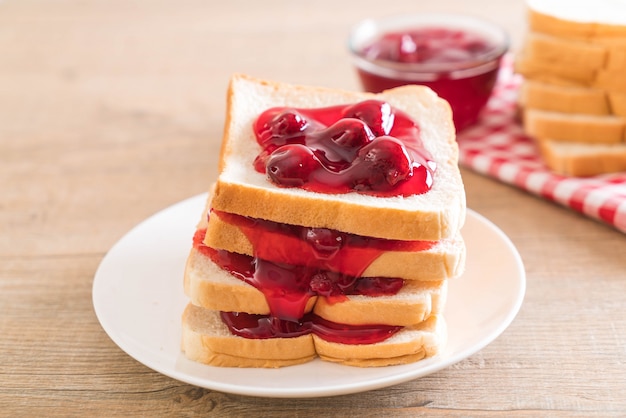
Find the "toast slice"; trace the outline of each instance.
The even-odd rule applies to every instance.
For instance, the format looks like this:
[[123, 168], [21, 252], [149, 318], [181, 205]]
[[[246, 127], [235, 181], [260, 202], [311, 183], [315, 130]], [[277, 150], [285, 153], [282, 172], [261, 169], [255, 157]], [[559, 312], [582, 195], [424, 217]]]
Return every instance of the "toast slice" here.
[[617, 39], [626, 37], [626, 5], [622, 2], [618, 2], [610, 0], [600, 0], [594, 1], [592, 7], [589, 2], [582, 0], [571, 1], [557, 0], [528, 0], [528, 18], [530, 30], [564, 38], [583, 40]]
[[[236, 75], [231, 80], [228, 93], [228, 110], [219, 166], [220, 172], [212, 203], [213, 209], [245, 216], [289, 224], [332, 229], [364, 236], [404, 240], [438, 240], [455, 236], [464, 222], [466, 207], [464, 189], [458, 166], [458, 149], [449, 105], [428, 88], [419, 86], [408, 86], [389, 90], [378, 95], [302, 86], [297, 86], [254, 79], [243, 75]], [[381, 99], [410, 115], [419, 125], [422, 144], [436, 163], [432, 187], [427, 193], [408, 196], [380, 197], [353, 192], [338, 194], [317, 193], [297, 188], [285, 188], [274, 185], [262, 174], [253, 169], [254, 160], [261, 150], [254, 137], [253, 122], [266, 109], [277, 106], [303, 108], [315, 108], [354, 103], [373, 98]]]
[[560, 85], [583, 86], [591, 86], [595, 79], [595, 70], [587, 68], [569, 65], [559, 62], [550, 62], [532, 59], [522, 53], [516, 56], [514, 64], [515, 71], [521, 74], [528, 79], [540, 81]]
[[521, 86], [519, 102], [522, 107], [564, 113], [596, 115], [607, 115], [611, 113], [606, 93], [603, 89], [598, 89], [574, 86], [563, 86], [526, 79]]
[[559, 141], [547, 140], [539, 140], [539, 148], [542, 156], [547, 165], [555, 172], [565, 175], [581, 177], [590, 176], [623, 171], [626, 171], [626, 144], [598, 144], [576, 143]]
[[[225, 271], [196, 249], [192, 249], [187, 259], [184, 275], [184, 285], [185, 293], [193, 304], [209, 309], [220, 311], [235, 311], [266, 315], [270, 313], [270, 307], [263, 293], [251, 285], [237, 278]], [[305, 314], [312, 311], [318, 297], [314, 296], [309, 299], [304, 310]]]
[[529, 32], [526, 36], [524, 44], [524, 53], [527, 59], [536, 62], [557, 62], [564, 65], [591, 70], [601, 69], [604, 65], [607, 57], [608, 49], [605, 45], [600, 45], [595, 43], [572, 40], [559, 37], [533, 32]]
[[221, 321], [219, 312], [188, 304], [183, 314], [181, 347], [186, 356], [191, 360], [215, 366], [226, 367], [258, 367], [275, 368], [304, 363], [313, 360], [317, 354], [325, 360], [353, 366], [370, 367], [403, 364], [417, 361], [438, 354], [445, 345], [447, 338], [447, 331], [444, 318], [439, 315], [433, 315], [418, 325], [404, 328], [389, 338], [381, 342], [370, 344], [346, 344], [328, 341], [314, 334], [310, 334], [289, 338], [248, 339], [231, 334], [226, 325]]
[[599, 115], [568, 114], [560, 112], [553, 112], [534, 109], [524, 109], [524, 127], [527, 133], [535, 138], [571, 142], [603, 144], [618, 144], [624, 142], [624, 134], [626, 126], [626, 119], [612, 115]]
[[[358, 271], [360, 266], [342, 262], [341, 256], [337, 257], [339, 261], [331, 270], [354, 276], [377, 277], [400, 277], [407, 280], [437, 281], [459, 277], [464, 270], [466, 253], [466, 249], [462, 236], [458, 232], [454, 237], [433, 242], [425, 242], [423, 250], [416, 251], [402, 250], [381, 252], [363, 271]], [[212, 212], [207, 227], [204, 243], [209, 247], [252, 256], [256, 254], [253, 244], [243, 230], [236, 225], [228, 222], [228, 218], [217, 212]], [[281, 251], [272, 251], [265, 246], [256, 250], [265, 254], [261, 257], [270, 261], [282, 263], [287, 263], [295, 259], [295, 264], [306, 265], [314, 265], [318, 263], [320, 267], [328, 261], [318, 259], [313, 248], [305, 242], [292, 236], [273, 233], [295, 250], [288, 253], [291, 260], [284, 259], [285, 253]], [[361, 251], [363, 259], [368, 256], [368, 249], [350, 248], [347, 244], [342, 247], [340, 251]], [[261, 242], [264, 236], [257, 232], [260, 236]]]
[[375, 367], [404, 364], [415, 362], [425, 358], [434, 356], [442, 351], [447, 341], [447, 325], [442, 315], [432, 315], [428, 319], [417, 325], [405, 328], [388, 339], [379, 343], [354, 345], [336, 343], [327, 341], [313, 334], [314, 343], [317, 354], [324, 360], [352, 366], [367, 367]]
[[311, 334], [290, 338], [248, 339], [233, 335], [221, 319], [218, 311], [201, 308], [190, 303], [186, 308], [182, 317], [182, 332], [181, 349], [190, 360], [215, 366], [226, 367], [254, 367], [275, 368], [305, 363], [316, 357], [316, 352]]
[[[307, 301], [304, 313], [313, 312], [328, 320], [339, 323], [355, 325], [374, 323], [405, 326], [419, 323], [432, 314], [442, 312], [447, 298], [447, 280], [434, 282], [405, 281], [403, 286], [397, 294], [385, 296], [348, 295], [345, 300], [338, 301], [321, 296], [313, 296]], [[241, 312], [264, 315], [270, 314], [270, 307], [263, 293], [253, 286], [235, 277], [215, 264], [210, 259], [194, 249], [188, 258], [184, 279], [185, 292], [192, 304], [211, 310]]]

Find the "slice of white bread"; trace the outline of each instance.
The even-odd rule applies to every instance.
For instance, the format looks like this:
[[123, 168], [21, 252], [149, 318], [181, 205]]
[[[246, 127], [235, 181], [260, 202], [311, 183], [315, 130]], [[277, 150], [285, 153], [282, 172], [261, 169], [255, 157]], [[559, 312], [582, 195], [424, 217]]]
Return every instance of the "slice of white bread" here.
[[582, 177], [615, 172], [626, 171], [626, 144], [598, 144], [576, 143], [560, 141], [555, 141], [547, 139], [539, 141], [539, 146], [542, 157], [550, 169], [557, 173], [570, 176], [577, 176]]
[[181, 349], [190, 360], [221, 367], [255, 367], [274, 368], [304, 363], [312, 360], [316, 355], [312, 335], [306, 335], [290, 338], [252, 339], [244, 338], [234, 335], [222, 321], [218, 311], [201, 308], [190, 303], [186, 308], [182, 317], [182, 332]]
[[370, 344], [345, 344], [329, 342], [313, 334], [290, 338], [249, 339], [233, 335], [221, 320], [219, 312], [202, 308], [189, 304], [185, 309], [182, 319], [182, 335], [181, 348], [189, 359], [214, 366], [229, 367], [258, 367], [275, 368], [308, 362], [318, 355], [323, 359], [348, 365], [365, 367], [384, 366], [411, 363], [438, 354], [444, 348], [447, 338], [447, 330], [445, 321], [441, 315], [434, 315], [418, 325], [404, 328], [386, 340], [378, 343]]
[[566, 39], [560, 37], [533, 32], [531, 30], [526, 36], [524, 43], [524, 55], [529, 61], [549, 63], [558, 63], [569, 66], [591, 70], [602, 69], [607, 58], [608, 48], [606, 45], [589, 42]]
[[616, 144], [623, 143], [626, 124], [626, 119], [612, 115], [600, 115], [569, 114], [558, 112], [553, 112], [535, 109], [525, 109], [523, 118], [524, 128], [526, 133], [538, 139], [550, 139], [554, 141], [559, 141], [602, 144]]
[[525, 54], [520, 54], [515, 57], [514, 66], [515, 71], [529, 79], [560, 85], [583, 86], [591, 86], [595, 79], [595, 70], [587, 68], [574, 66], [556, 62], [550, 62], [530, 59]]
[[[464, 189], [458, 166], [458, 149], [449, 105], [428, 88], [417, 86], [406, 86], [384, 92], [379, 95], [302, 86], [297, 86], [254, 79], [243, 75], [235, 75], [231, 80], [228, 93], [228, 112], [221, 152], [220, 171], [212, 204], [215, 209], [236, 214], [290, 224], [334, 229], [365, 236], [410, 240], [436, 240], [455, 236], [464, 222], [466, 207]], [[409, 114], [419, 125], [422, 142], [437, 164], [432, 189], [423, 194], [404, 197], [376, 197], [357, 193], [333, 194], [316, 193], [297, 188], [282, 188], [273, 184], [262, 174], [253, 170], [253, 161], [260, 151], [253, 134], [253, 121], [266, 109], [277, 106], [314, 108], [353, 103], [372, 98], [384, 99], [392, 106]]]
[[444, 280], [439, 282], [406, 282], [400, 292], [392, 296], [380, 296], [374, 297], [358, 295], [349, 295], [347, 301], [331, 303], [326, 297], [319, 297], [314, 308], [314, 313], [321, 317], [334, 322], [353, 325], [359, 325], [375, 323], [410, 326], [420, 323], [434, 314], [442, 314], [444, 309], [447, 297], [448, 282]]
[[[187, 259], [184, 275], [184, 285], [185, 293], [193, 304], [212, 310], [245, 312], [253, 314], [270, 314], [270, 308], [263, 293], [251, 285], [234, 277], [222, 269], [205, 256], [195, 249], [192, 249]], [[311, 297], [305, 309], [305, 313], [310, 312], [315, 304], [317, 297]]]
[[569, 113], [576, 113], [592, 115], [605, 115], [610, 114], [609, 102], [605, 91], [600, 89], [589, 88], [573, 86], [563, 86], [536, 81], [528, 79], [523, 82], [520, 89], [520, 93], [519, 102], [522, 107], [549, 111]]
[[315, 335], [313, 336], [316, 352], [322, 359], [347, 365], [365, 367], [373, 367], [403, 364], [418, 361], [427, 357], [431, 357], [441, 352], [447, 341], [447, 328], [444, 317], [440, 315], [432, 315], [427, 320], [413, 327], [407, 327], [383, 342], [372, 344], [349, 345], [330, 342]]
[[[430, 282], [406, 281], [402, 289], [395, 295], [374, 297], [358, 295], [349, 295], [345, 301], [332, 303], [325, 297], [310, 297], [304, 313], [312, 311], [330, 321], [348, 324], [360, 324], [377, 323], [393, 325], [410, 325], [418, 323], [434, 313], [442, 313], [447, 295], [447, 281]], [[219, 267], [208, 258], [194, 249], [191, 252], [186, 265], [184, 281], [185, 293], [193, 304], [210, 310], [243, 312], [266, 315], [270, 314], [270, 309], [263, 293], [250, 284], [238, 279]]]
[[525, 132], [537, 140], [541, 154], [547, 166], [557, 173], [572, 176], [589, 176], [625, 170], [624, 145], [626, 141], [626, 83], [624, 75], [626, 68], [626, 3], [620, 0], [598, 0], [592, 3], [581, 0], [528, 0], [528, 33], [515, 66], [518, 72], [524, 76], [519, 98]]
[[[435, 243], [433, 247], [420, 251], [411, 252], [407, 251], [386, 251], [376, 258], [361, 275], [365, 277], [399, 277], [408, 280], [438, 281], [457, 277], [464, 271], [466, 252], [466, 248], [460, 233], [452, 238], [441, 240]], [[222, 220], [218, 213], [213, 212], [210, 217], [204, 242], [209, 247], [251, 256], [255, 254], [252, 244], [244, 233], [236, 226]], [[314, 251], [310, 248], [309, 251], [291, 255], [292, 258], [297, 256], [304, 265], [307, 260], [315, 256]], [[289, 262], [289, 260], [276, 258], [268, 261], [281, 262]]]
[[583, 39], [598, 38], [619, 38], [626, 37], [626, 5], [623, 1], [607, 0], [596, 0], [592, 3], [585, 0], [528, 0], [528, 19], [531, 30], [565, 38]]

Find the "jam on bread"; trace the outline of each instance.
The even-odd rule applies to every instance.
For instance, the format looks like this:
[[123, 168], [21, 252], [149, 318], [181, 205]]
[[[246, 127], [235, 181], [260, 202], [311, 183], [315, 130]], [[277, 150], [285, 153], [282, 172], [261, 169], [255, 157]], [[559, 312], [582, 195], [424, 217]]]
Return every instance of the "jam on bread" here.
[[367, 100], [354, 104], [312, 109], [272, 108], [262, 113], [254, 124], [255, 135], [262, 150], [255, 161], [255, 170], [267, 174], [272, 183], [285, 187], [298, 187], [322, 193], [343, 193], [354, 191], [361, 193], [383, 196], [422, 194], [428, 191], [432, 185], [435, 163], [421, 145], [419, 127], [408, 115], [379, 100]]

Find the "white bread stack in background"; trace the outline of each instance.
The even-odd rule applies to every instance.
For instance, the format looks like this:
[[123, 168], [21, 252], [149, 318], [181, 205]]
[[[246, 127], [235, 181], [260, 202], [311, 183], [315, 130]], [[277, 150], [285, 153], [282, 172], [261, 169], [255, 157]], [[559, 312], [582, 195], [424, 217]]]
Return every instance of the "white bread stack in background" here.
[[525, 132], [537, 140], [544, 161], [556, 173], [573, 176], [589, 176], [613, 172], [626, 171], [626, 2], [622, 0], [599, 0], [592, 2], [581, 0], [528, 0], [528, 31], [522, 49], [515, 59], [515, 70], [524, 76], [519, 98]]
[[[412, 362], [438, 354], [445, 346], [447, 331], [444, 317], [448, 280], [460, 276], [464, 269], [466, 249], [460, 231], [465, 219], [465, 193], [458, 166], [458, 152], [449, 105], [428, 88], [413, 86], [394, 89], [377, 95], [292, 85], [259, 80], [243, 75], [234, 75], [229, 86], [227, 115], [217, 184], [213, 185], [199, 223], [185, 270], [184, 287], [190, 302], [183, 314], [182, 350], [189, 359], [215, 366], [238, 367], [279, 367], [303, 363], [315, 358], [360, 367], [384, 366]], [[436, 164], [430, 190], [422, 194], [385, 197], [354, 192], [342, 193], [322, 193], [295, 187], [282, 187], [271, 182], [266, 174], [255, 171], [254, 162], [261, 149], [255, 137], [253, 126], [260, 113], [274, 107], [305, 109], [354, 104], [371, 99], [381, 100], [411, 117], [417, 123], [423, 146]], [[272, 296], [255, 281], [217, 264], [235, 265], [234, 259], [245, 261], [253, 270], [252, 277], [268, 265], [295, 271], [314, 271], [313, 279], [351, 277], [358, 283], [381, 279], [400, 283], [400, 287], [389, 294], [349, 294], [332, 297], [316, 288], [301, 304], [302, 314], [289, 327], [317, 320], [326, 321], [351, 329], [363, 328], [365, 339], [378, 328], [391, 329], [379, 340], [333, 340], [318, 331], [299, 335], [273, 335], [266, 339], [234, 334], [223, 321], [224, 315], [247, 317], [257, 315], [275, 326], [281, 320], [278, 305], [292, 297], [286, 291], [284, 296]], [[339, 258], [355, 259], [353, 251], [362, 251], [349, 237], [359, 240], [393, 242], [401, 246], [382, 249], [356, 273]], [[308, 240], [311, 232], [330, 234], [341, 242], [336, 253], [326, 254]], [[285, 245], [285, 251], [273, 251], [273, 245]], [[418, 245], [409, 248], [402, 245], [411, 243]]]

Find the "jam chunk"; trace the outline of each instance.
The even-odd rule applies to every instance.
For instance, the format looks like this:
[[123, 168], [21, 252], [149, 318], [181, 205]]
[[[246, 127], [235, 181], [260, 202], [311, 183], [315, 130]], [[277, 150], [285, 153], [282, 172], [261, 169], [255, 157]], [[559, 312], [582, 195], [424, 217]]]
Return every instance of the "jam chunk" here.
[[255, 158], [254, 167], [258, 172], [266, 173], [270, 181], [281, 187], [298, 187], [312, 191], [326, 193], [347, 193], [352, 191], [379, 196], [405, 196], [425, 193], [432, 187], [433, 175], [436, 165], [422, 146], [419, 127], [408, 115], [379, 100], [367, 100], [355, 104], [313, 109], [279, 108], [268, 109], [259, 116], [254, 125], [256, 138], [263, 151]]

